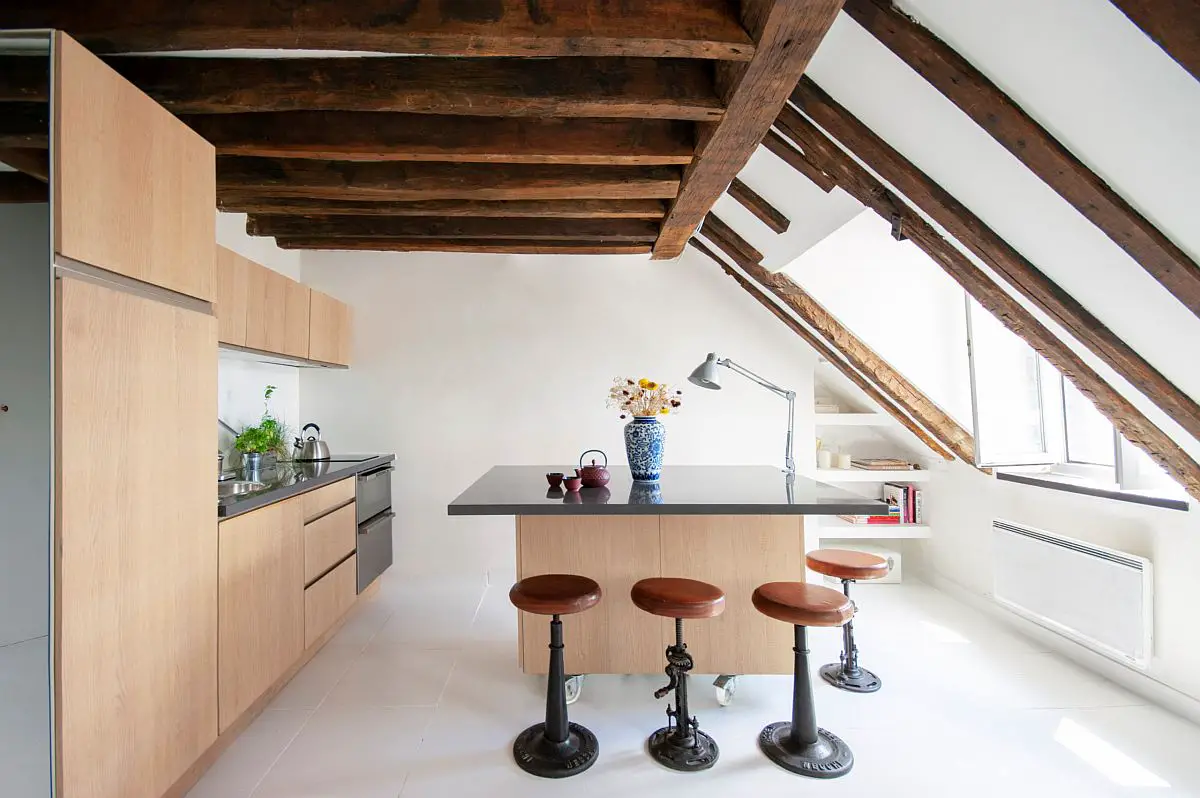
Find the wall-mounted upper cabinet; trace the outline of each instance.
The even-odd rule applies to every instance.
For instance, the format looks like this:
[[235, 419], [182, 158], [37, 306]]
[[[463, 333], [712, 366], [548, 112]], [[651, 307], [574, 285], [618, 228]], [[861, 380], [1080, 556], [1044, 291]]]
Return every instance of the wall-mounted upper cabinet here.
[[351, 312], [349, 306], [316, 290], [312, 290], [310, 306], [309, 349], [309, 358], [316, 361], [349, 366], [351, 355]]
[[350, 308], [344, 304], [221, 246], [216, 246], [215, 310], [218, 320], [218, 334], [220, 343], [266, 353], [334, 365], [350, 365]]
[[53, 100], [54, 230], [56, 252], [74, 260], [207, 301], [214, 299], [215, 148], [68, 36], [56, 32]]

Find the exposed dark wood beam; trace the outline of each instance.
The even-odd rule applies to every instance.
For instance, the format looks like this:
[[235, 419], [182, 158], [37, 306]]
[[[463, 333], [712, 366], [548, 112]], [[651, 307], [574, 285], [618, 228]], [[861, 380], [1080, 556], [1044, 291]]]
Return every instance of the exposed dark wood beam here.
[[233, 2], [225, 0], [183, 4], [174, 0], [8, 0], [0, 9], [0, 28], [61, 28], [95, 52], [146, 52], [235, 48], [328, 49], [420, 54], [496, 56], [624, 56], [747, 59], [755, 49], [727, 0], [625, 0], [616, 6], [605, 0], [359, 0], [355, 2]]
[[[1200, 439], [1200, 406], [1097, 318], [957, 200], [810, 81], [804, 79], [793, 96], [814, 121], [991, 268], [1001, 275], [1010, 285], [1058, 323], [1193, 435]], [[789, 108], [784, 115], [800, 116]]]
[[47, 183], [19, 172], [0, 171], [0, 204], [19, 203], [44, 203], [49, 201], [49, 189]]
[[835, 349], [837, 340], [844, 340], [842, 336], [837, 336], [834, 342], [828, 342], [801, 323], [766, 295], [767, 288], [749, 279], [731, 266], [701, 241], [691, 238], [689, 244], [706, 255], [716, 263], [745, 290], [807, 343], [833, 366], [919, 439], [938, 456], [948, 460], [954, 460], [954, 454], [940, 441], [915, 422], [908, 412], [890, 397], [885, 395], [875, 384], [852, 365], [849, 358], [839, 349]]
[[836, 185], [836, 181], [814, 164], [797, 148], [774, 130], [769, 130], [761, 144], [771, 152], [783, 160], [794, 169], [807, 177], [812, 182], [828, 194]]
[[731, 246], [739, 252], [739, 256], [743, 259], [757, 263], [762, 261], [763, 254], [712, 212], [706, 215], [700, 232], [714, 242], [721, 241], [722, 247]]
[[741, 0], [741, 20], [758, 46], [750, 62], [717, 64], [717, 88], [728, 110], [723, 120], [701, 132], [699, 157], [685, 169], [679, 194], [669, 210], [654, 251], [654, 259], [677, 258], [698, 225], [756, 149], [841, 8], [843, 0]]
[[[1013, 100], [956, 51], [885, 0], [847, 0], [846, 12], [916, 71], [1119, 246], [1194, 313], [1200, 316], [1200, 267], [1187, 254], [1129, 204]], [[1200, 67], [1200, 4], [1194, 0], [1146, 3], [1124, 0], [1116, 4], [1147, 12], [1151, 18], [1161, 13], [1175, 31], [1185, 31], [1190, 20], [1195, 59]], [[1185, 21], [1179, 11], [1184, 5], [1190, 9], [1190, 19]]]
[[496, 239], [588, 241], [615, 243], [653, 243], [659, 226], [653, 221], [614, 219], [545, 219], [346, 216], [251, 216], [247, 223], [247, 232], [252, 235], [300, 238], [329, 238], [342, 237], [358, 239], [377, 238], [408, 239]]
[[292, 112], [198, 115], [182, 117], [187, 124], [216, 147], [217, 154], [329, 160], [595, 164], [600, 165], [645, 165], [686, 164], [692, 160], [694, 148], [694, 126], [688, 122], [656, 120], [465, 117], [376, 112]]
[[590, 166], [417, 163], [392, 162], [372, 163], [221, 156], [217, 160], [218, 197], [224, 189], [253, 192], [261, 196], [361, 200], [440, 200], [444, 199], [519, 200], [671, 198], [679, 188], [679, 167], [600, 167]]
[[1196, 79], [1200, 81], [1200, 4], [1195, 0], [1111, 0], [1117, 7], [1150, 38]]
[[49, 182], [49, 149], [10, 148], [0, 148], [0, 162], [43, 182]]
[[615, 254], [645, 254], [650, 252], [651, 244], [623, 243], [614, 244], [595, 242], [498, 240], [488, 239], [400, 239], [370, 238], [362, 239], [340, 238], [281, 237], [276, 239], [277, 244], [284, 249], [351, 250], [404, 252], [455, 252], [460, 253], [610, 255]]
[[48, 149], [49, 127], [49, 104], [34, 102], [2, 102], [0, 106], [0, 147], [31, 148]]
[[728, 188], [727, 193], [772, 230], [780, 234], [786, 232], [790, 224], [790, 220], [740, 179], [735, 178]]
[[126, 57], [107, 60], [112, 67], [165, 107], [177, 114], [237, 113], [273, 111], [385, 111], [447, 115], [658, 118], [709, 121], [723, 118], [723, 105], [716, 93], [711, 63], [673, 59], [585, 58], [533, 59], [424, 58], [207, 59]]
[[23, 102], [49, 103], [49, 60], [44, 54], [36, 56], [8, 55], [0, 56], [0, 103]]
[[[1071, 347], [1040, 322], [1014, 297], [999, 286], [953, 243], [940, 235], [917, 209], [895, 194], [856, 160], [802, 116], [796, 113], [789, 126], [789, 135], [798, 136], [807, 153], [836, 178], [839, 187], [894, 224], [899, 223], [906, 237], [936, 262], [977, 301], [1006, 327], [1024, 340], [1074, 384], [1129, 441], [1146, 452], [1195, 497], [1200, 499], [1200, 465], [1172, 439], [1072, 351]], [[1177, 421], [1186, 428], [1196, 423], [1196, 418], [1177, 417]], [[1139, 380], [1136, 384], [1144, 393], [1151, 388]]]
[[277, 215], [425, 216], [460, 217], [589, 219], [594, 218], [659, 220], [665, 213], [666, 203], [661, 200], [586, 200], [501, 201], [441, 200], [398, 202], [345, 201], [297, 198], [271, 198], [225, 190], [218, 204], [221, 209], [230, 212]]

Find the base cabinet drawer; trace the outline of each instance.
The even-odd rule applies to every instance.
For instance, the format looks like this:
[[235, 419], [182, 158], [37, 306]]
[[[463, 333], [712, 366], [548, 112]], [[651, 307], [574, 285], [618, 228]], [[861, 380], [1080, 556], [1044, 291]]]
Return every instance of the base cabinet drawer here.
[[332, 509], [355, 499], [356, 481], [354, 477], [345, 479], [303, 494], [300, 498], [302, 502], [304, 523], [309, 522]]
[[350, 553], [354, 552], [356, 547], [356, 510], [353, 502], [335, 511], [305, 525], [304, 530], [305, 572], [305, 584], [311, 583]]
[[352, 555], [332, 571], [305, 590], [304, 600], [305, 610], [305, 648], [311, 647], [354, 603], [357, 595], [356, 586], [356, 557]]

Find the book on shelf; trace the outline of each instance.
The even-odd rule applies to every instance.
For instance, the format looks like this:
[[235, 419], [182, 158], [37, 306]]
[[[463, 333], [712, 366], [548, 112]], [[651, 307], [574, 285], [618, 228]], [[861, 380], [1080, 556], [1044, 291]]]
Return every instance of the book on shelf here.
[[901, 523], [899, 515], [854, 515], [842, 514], [837, 516], [840, 519], [852, 524], [859, 525], [876, 525], [897, 524]]
[[881, 498], [889, 505], [889, 511], [899, 516], [902, 523], [911, 524], [923, 524], [923, 509], [920, 489], [913, 484], [888, 482], [883, 485]]
[[918, 470], [917, 466], [904, 460], [895, 458], [863, 458], [859, 459], [852, 459], [852, 467], [861, 470], [885, 471], [894, 470]]

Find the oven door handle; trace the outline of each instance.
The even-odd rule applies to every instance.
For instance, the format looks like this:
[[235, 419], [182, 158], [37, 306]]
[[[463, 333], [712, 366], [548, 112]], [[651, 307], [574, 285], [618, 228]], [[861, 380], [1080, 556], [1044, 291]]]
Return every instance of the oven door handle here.
[[391, 465], [387, 465], [367, 472], [364, 472], [358, 475], [357, 479], [361, 481], [367, 481], [375, 478], [388, 472], [394, 471], [395, 467]]
[[375, 517], [368, 523], [358, 528], [358, 535], [364, 535], [369, 534], [372, 529], [385, 521], [389, 521], [397, 515], [392, 511], [388, 511]]

